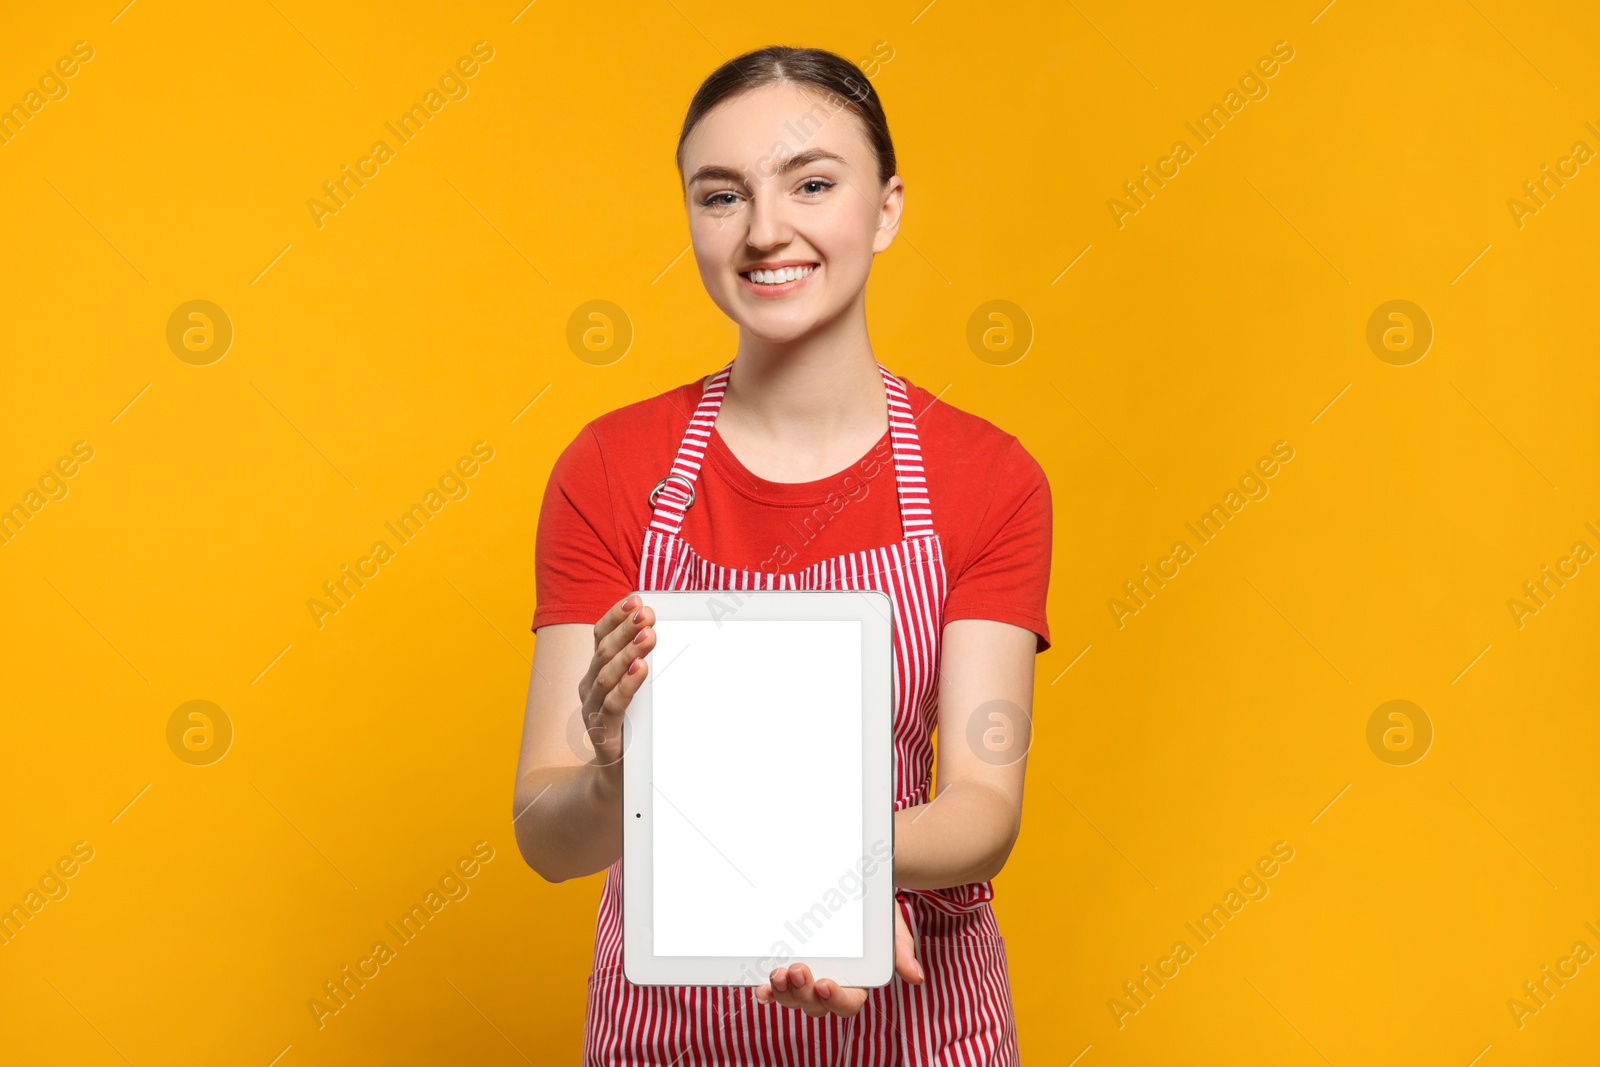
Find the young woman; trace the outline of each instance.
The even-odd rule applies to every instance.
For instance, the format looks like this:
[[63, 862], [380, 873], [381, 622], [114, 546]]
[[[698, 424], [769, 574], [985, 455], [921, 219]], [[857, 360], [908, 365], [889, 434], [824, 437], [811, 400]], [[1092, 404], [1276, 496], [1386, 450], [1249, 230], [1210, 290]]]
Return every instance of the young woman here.
[[[740, 329], [735, 357], [711, 375], [593, 419], [558, 458], [544, 496], [536, 540], [537, 639], [513, 809], [518, 844], [528, 864], [551, 882], [605, 871], [586, 1008], [584, 1063], [689, 1066], [720, 1064], [897, 1065], [1012, 1064], [1018, 1055], [1003, 941], [990, 908], [992, 885], [1019, 834], [1035, 654], [1050, 647], [1045, 608], [1051, 546], [1050, 490], [1042, 469], [1011, 434], [949, 405], [878, 362], [868, 336], [864, 292], [873, 256], [889, 248], [899, 228], [904, 191], [878, 94], [851, 63], [823, 50], [771, 47], [732, 59], [699, 87], [684, 121], [677, 154], [696, 263], [709, 296]], [[871, 588], [894, 602], [896, 976], [882, 989], [845, 988], [801, 963], [774, 970], [761, 987], [635, 987], [621, 975], [621, 721], [646, 672], [643, 658], [654, 646], [653, 613], [630, 594], [633, 589]], [[830, 805], [800, 782], [772, 781], [767, 803], [774, 832]], [[931, 792], [936, 725], [939, 790]]]

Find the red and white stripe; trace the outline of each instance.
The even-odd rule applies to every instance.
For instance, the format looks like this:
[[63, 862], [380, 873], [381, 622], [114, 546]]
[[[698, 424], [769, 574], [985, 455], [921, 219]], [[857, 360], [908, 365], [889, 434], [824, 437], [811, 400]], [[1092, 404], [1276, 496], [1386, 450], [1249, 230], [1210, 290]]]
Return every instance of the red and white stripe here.
[[[748, 987], [654, 987], [629, 984], [621, 973], [621, 859], [608, 869], [600, 902], [585, 1024], [584, 1065], [715, 1067], [736, 1064], [805, 1065], [809, 1067], [984, 1067], [1016, 1063], [1017, 1046], [1003, 941], [989, 905], [994, 893], [989, 881], [937, 890], [897, 890], [897, 899], [915, 938], [926, 981], [918, 987], [895, 980], [872, 993], [856, 1018], [812, 1017], [776, 1004], [762, 1005]], [[730, 569], [702, 558], [679, 534], [732, 367], [731, 361], [708, 382], [672, 463], [673, 478], [660, 490], [644, 539], [638, 588], [667, 590], [872, 589], [886, 593], [893, 603], [895, 810], [926, 803], [930, 791], [943, 608], [948, 589], [941, 545], [934, 528], [917, 428], [903, 383], [878, 363], [884, 379], [904, 540], [881, 548], [842, 554], [789, 574]]]

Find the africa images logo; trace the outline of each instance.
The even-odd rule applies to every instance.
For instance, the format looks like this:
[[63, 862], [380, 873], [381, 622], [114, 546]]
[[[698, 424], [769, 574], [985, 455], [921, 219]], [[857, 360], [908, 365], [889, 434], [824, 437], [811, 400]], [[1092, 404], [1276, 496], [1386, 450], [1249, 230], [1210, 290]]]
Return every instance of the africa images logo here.
[[1194, 122], [1183, 123], [1196, 140], [1196, 148], [1181, 138], [1174, 142], [1168, 155], [1157, 160], [1154, 166], [1144, 165], [1140, 176], [1122, 183], [1126, 200], [1115, 197], [1107, 198], [1107, 208], [1118, 230], [1124, 229], [1126, 218], [1138, 214], [1167, 182], [1178, 178], [1183, 166], [1198, 157], [1198, 148], [1211, 144], [1251, 101], [1263, 101], [1270, 92], [1269, 80], [1294, 58], [1296, 52], [1287, 41], [1280, 40], [1274, 44], [1270, 55], [1262, 56], [1238, 80], [1238, 89], [1230, 88], [1219, 105], [1215, 103]]

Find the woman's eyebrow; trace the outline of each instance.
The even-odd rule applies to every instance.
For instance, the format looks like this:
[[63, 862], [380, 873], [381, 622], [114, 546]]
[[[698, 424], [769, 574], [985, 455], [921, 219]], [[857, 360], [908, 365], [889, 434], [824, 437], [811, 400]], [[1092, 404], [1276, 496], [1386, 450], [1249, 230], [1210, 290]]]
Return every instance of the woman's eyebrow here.
[[[846, 166], [847, 160], [835, 153], [819, 148], [812, 148], [787, 157], [774, 174], [782, 174], [809, 166], [821, 160], [830, 160]], [[723, 165], [707, 165], [698, 169], [689, 180], [690, 185], [703, 181], [717, 181], [745, 182], [745, 173], [740, 169]]]

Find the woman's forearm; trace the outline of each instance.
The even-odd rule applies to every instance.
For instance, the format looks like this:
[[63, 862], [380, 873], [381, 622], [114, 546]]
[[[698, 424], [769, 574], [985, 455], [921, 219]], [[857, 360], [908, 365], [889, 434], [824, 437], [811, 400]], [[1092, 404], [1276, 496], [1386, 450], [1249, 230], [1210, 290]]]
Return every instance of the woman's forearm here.
[[999, 873], [1010, 853], [1020, 827], [1020, 812], [998, 792], [979, 783], [956, 782], [939, 789], [932, 802], [895, 812], [894, 882], [897, 887], [912, 889], [937, 889], [989, 880]]
[[521, 853], [532, 868], [548, 881], [557, 882], [603, 871], [621, 855], [621, 762], [603, 768], [591, 764], [534, 769], [526, 773], [515, 791], [513, 829]]
[[[527, 773], [516, 794], [513, 826], [519, 849], [530, 866], [548, 881], [557, 882], [602, 871], [621, 855], [621, 766], [602, 768], [591, 764], [538, 769]], [[955, 782], [941, 789], [932, 802], [895, 812], [894, 883], [899, 888], [936, 889], [989, 880], [1001, 870], [1019, 831], [1019, 813], [999, 793], [980, 784]]]

